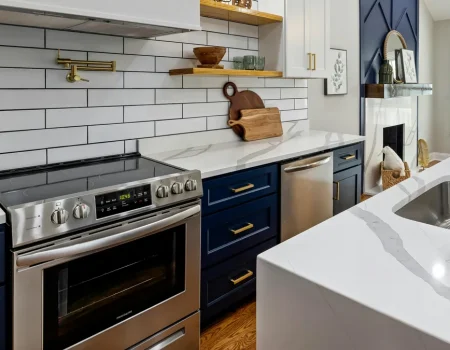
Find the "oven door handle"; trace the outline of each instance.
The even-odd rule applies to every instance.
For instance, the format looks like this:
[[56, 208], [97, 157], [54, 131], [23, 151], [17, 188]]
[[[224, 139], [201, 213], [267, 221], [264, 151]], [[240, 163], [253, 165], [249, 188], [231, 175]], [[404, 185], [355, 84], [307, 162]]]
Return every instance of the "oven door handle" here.
[[200, 213], [201, 209], [200, 204], [169, 217], [155, 222], [120, 233], [110, 236], [91, 241], [72, 245], [73, 246], [64, 247], [17, 257], [16, 264], [19, 267], [25, 267], [34, 265], [49, 261], [63, 258], [67, 258], [119, 245], [129, 241], [149, 235], [167, 227], [183, 221], [190, 217]]

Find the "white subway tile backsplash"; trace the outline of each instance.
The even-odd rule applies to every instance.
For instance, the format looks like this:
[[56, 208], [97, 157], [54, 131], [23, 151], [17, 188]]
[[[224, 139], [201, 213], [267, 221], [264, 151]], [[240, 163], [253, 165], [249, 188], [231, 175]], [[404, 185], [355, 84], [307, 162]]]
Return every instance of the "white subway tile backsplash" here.
[[225, 129], [229, 128], [228, 123], [229, 118], [228, 114], [223, 116], [215, 116], [207, 117], [207, 130], [212, 130]]
[[295, 109], [295, 100], [291, 99], [286, 99], [288, 100], [266, 100], [264, 101], [266, 109], [267, 108], [271, 108], [275, 107], [279, 108], [280, 111], [287, 110], [291, 110]]
[[29, 47], [39, 47], [43, 48], [45, 43], [44, 34], [44, 30], [42, 29], [14, 26], [4, 25], [0, 25], [0, 45], [20, 46]]
[[124, 153], [124, 145], [123, 141], [116, 141], [118, 142], [113, 142], [94, 144], [78, 146], [74, 146], [57, 148], [52, 148], [48, 150], [48, 164], [55, 163], [65, 162], [88, 158], [105, 157]]
[[166, 35], [159, 37], [156, 38], [156, 40], [183, 43], [195, 44], [206, 45], [207, 41], [207, 33], [203, 31], [192, 31], [190, 32], [180, 33], [176, 34]]
[[74, 128], [67, 128], [49, 129], [26, 131], [8, 132], [0, 134], [0, 153], [16, 152], [20, 151], [41, 149], [62, 146], [74, 145], [87, 143], [87, 131], [86, 127], [76, 127]]
[[93, 53], [91, 51], [88, 55], [88, 59], [92, 61], [116, 61], [116, 71], [152, 72], [156, 71], [155, 70], [155, 57], [148, 56], [130, 55], [113, 54], [97, 53]]
[[[30, 68], [52, 68], [56, 69], [67, 70], [63, 65], [56, 65], [57, 50], [36, 49], [15, 47], [0, 46], [0, 67]], [[68, 57], [79, 60], [87, 60], [87, 54], [83, 52], [73, 52], [61, 51], [61, 57]]]
[[14, 89], [37, 88], [45, 88], [45, 71], [40, 69], [24, 69], [4, 68], [0, 68], [0, 89]]
[[182, 88], [182, 76], [171, 76], [167, 73], [157, 73], [129, 72], [125, 72], [125, 88]]
[[88, 131], [89, 135], [88, 139], [90, 143], [104, 142], [118, 140], [125, 140], [130, 139], [150, 137], [154, 136], [154, 122], [141, 122], [137, 123], [130, 123], [116, 124], [97, 126], [90, 126]]
[[259, 50], [259, 41], [258, 39], [250, 38], [248, 40], [248, 49], [253, 50]]
[[303, 120], [308, 119], [308, 110], [306, 109], [302, 109], [300, 110], [281, 111], [281, 121], [283, 122], [290, 121]]
[[208, 40], [207, 44], [215, 46], [222, 46], [231, 48], [248, 49], [248, 40], [246, 37], [223, 34], [208, 32]]
[[94, 89], [88, 91], [89, 107], [102, 106], [109, 106], [132, 105], [141, 105], [154, 104], [155, 100], [155, 90], [151, 89]]
[[296, 99], [295, 102], [295, 109], [307, 109], [308, 107], [308, 99]]
[[281, 91], [281, 98], [284, 99], [288, 99], [292, 98], [296, 99], [307, 98], [307, 92], [308, 90], [304, 88], [282, 88]]
[[79, 88], [92, 89], [101, 88], [122, 89], [124, 86], [123, 72], [107, 72], [109, 73], [90, 71], [79, 71], [78, 74], [84, 79], [89, 80], [88, 82], [80, 81], [76, 83], [68, 83], [66, 77], [68, 72], [59, 70], [52, 70], [46, 69], [46, 88], [69, 89], [81, 89]]
[[282, 79], [272, 78], [268, 78], [266, 79], [265, 80], [265, 86], [267, 87], [271, 87], [290, 88], [294, 88], [294, 80], [292, 79]]
[[92, 125], [100, 124], [121, 123], [123, 122], [123, 107], [106, 107], [84, 108], [62, 109], [55, 109], [47, 110], [46, 119], [47, 128], [52, 128], [73, 126]]
[[249, 25], [235, 22], [230, 22], [229, 25], [229, 34], [250, 37], [254, 38], [258, 38], [259, 29], [258, 26]]
[[176, 134], [195, 132], [204, 131], [206, 130], [206, 118], [195, 118], [193, 119], [176, 120], [160, 121], [156, 121], [156, 136], [160, 136]]
[[250, 90], [258, 94], [263, 100], [268, 99], [280, 99], [280, 89], [278, 88], [252, 88], [248, 90]]
[[206, 102], [206, 89], [181, 89], [183, 90], [175, 89], [156, 89], [156, 104], [184, 103]]
[[218, 102], [216, 103], [199, 103], [187, 104], [183, 105], [183, 118], [193, 118], [198, 117], [209, 116], [224, 115], [228, 113], [229, 107], [229, 102]]
[[0, 111], [0, 132], [9, 131], [25, 130], [36, 129], [41, 129], [45, 128], [45, 110], [24, 110], [22, 111]]
[[46, 165], [46, 150], [36, 150], [38, 151], [33, 151], [12, 153], [0, 154], [0, 171], [19, 168], [23, 168], [41, 165]]
[[224, 86], [228, 81], [228, 76], [204, 76], [186, 75], [183, 79], [183, 88], [220, 88]]
[[46, 30], [46, 47], [48, 48], [72, 50], [104, 52], [119, 53], [123, 53], [123, 38], [114, 36], [110, 36], [94, 34], [90, 34], [66, 31]]
[[182, 118], [182, 104], [173, 104], [169, 105], [160, 105], [138, 106], [124, 106], [124, 118], [125, 122], [149, 121], [156, 120], [174, 119], [178, 119]]
[[161, 57], [157, 57], [156, 60], [156, 71], [159, 72], [168, 72], [173, 69], [180, 69], [196, 67], [197, 63], [197, 61], [193, 59], [173, 58]]
[[182, 57], [182, 43], [164, 42], [154, 40], [140, 39], [125, 38], [124, 46], [125, 52], [123, 53], [128, 54], [148, 55], [155, 56], [178, 57]]
[[308, 86], [308, 80], [304, 79], [295, 79], [295, 87], [298, 88], [307, 88]]
[[87, 106], [86, 90], [60, 90], [29, 89], [25, 90], [0, 90], [0, 103], [1, 109], [6, 110], [31, 109], [52, 108], [84, 107]]
[[249, 55], [258, 56], [258, 51], [250, 50], [234, 49], [230, 49], [229, 52], [229, 61], [233, 61], [234, 59], [234, 57], [243, 57]]
[[222, 89], [208, 89], [207, 92], [207, 102], [222, 102], [227, 101], [229, 100], [225, 97]]
[[252, 77], [230, 77], [230, 81], [235, 83], [237, 86], [239, 90], [243, 90], [243, 88], [247, 88], [264, 87], [265, 83], [264, 78]]
[[203, 31], [217, 32], [222, 33], [228, 34], [228, 21], [210, 18], [205, 17], [201, 17], [201, 24]]
[[[176, 150], [196, 142], [196, 132], [211, 138], [211, 142], [222, 142], [240, 139], [228, 127], [229, 102], [222, 92], [223, 85], [229, 81], [235, 82], [240, 92], [250, 88], [261, 96], [267, 107], [279, 107], [284, 125], [307, 118], [307, 79], [269, 79], [249, 77], [207, 76], [171, 76], [167, 73], [173, 69], [195, 67], [198, 63], [192, 49], [201, 46], [222, 46], [228, 49], [221, 63], [226, 68], [232, 68], [234, 56], [258, 55], [258, 27], [202, 17], [203, 32], [190, 32], [149, 39], [139, 39], [47, 29], [0, 25], [0, 170], [12, 168], [127, 153], [136, 151], [136, 139], [148, 140], [148, 144], [169, 146]], [[117, 72], [80, 72], [80, 76], [91, 81], [71, 84], [66, 81], [67, 68], [56, 64], [57, 48], [62, 48], [61, 57], [80, 60], [103, 61], [117, 61]], [[258, 8], [256, 0], [252, 8]]]

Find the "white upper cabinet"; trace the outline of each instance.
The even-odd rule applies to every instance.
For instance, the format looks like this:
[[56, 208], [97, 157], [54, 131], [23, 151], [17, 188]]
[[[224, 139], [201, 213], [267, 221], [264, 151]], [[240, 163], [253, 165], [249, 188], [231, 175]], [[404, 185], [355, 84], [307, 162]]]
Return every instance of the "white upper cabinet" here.
[[327, 78], [329, 69], [327, 65], [330, 46], [330, 0], [259, 0], [259, 10], [264, 11], [275, 8], [279, 11], [282, 6], [284, 10], [284, 20], [282, 24], [273, 24], [260, 27], [260, 55], [266, 56], [266, 69], [283, 71], [285, 77], [292, 78]]
[[[60, 20], [59, 29], [70, 29], [82, 31], [99, 32], [129, 36], [144, 36], [164, 34], [187, 30], [200, 30], [200, 5], [199, 0], [129, 0], [125, 1], [113, 0], [76, 0], [0, 0], [0, 7], [11, 9], [11, 14], [8, 18], [8, 23], [25, 24], [31, 20], [34, 25], [39, 24], [39, 16], [43, 27], [48, 27], [47, 23], [55, 23], [49, 18], [56, 15], [67, 19], [66, 23]], [[73, 25], [74, 21], [78, 21], [77, 29]], [[36, 15], [34, 19], [30, 19], [31, 13]]]

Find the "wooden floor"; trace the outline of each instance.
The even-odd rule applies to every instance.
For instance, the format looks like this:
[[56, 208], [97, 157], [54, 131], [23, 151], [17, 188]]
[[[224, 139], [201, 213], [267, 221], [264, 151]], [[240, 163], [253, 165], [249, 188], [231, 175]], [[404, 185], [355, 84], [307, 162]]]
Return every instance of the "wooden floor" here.
[[232, 312], [224, 318], [203, 331], [201, 335], [201, 350], [256, 350], [256, 301], [252, 301], [247, 304]]

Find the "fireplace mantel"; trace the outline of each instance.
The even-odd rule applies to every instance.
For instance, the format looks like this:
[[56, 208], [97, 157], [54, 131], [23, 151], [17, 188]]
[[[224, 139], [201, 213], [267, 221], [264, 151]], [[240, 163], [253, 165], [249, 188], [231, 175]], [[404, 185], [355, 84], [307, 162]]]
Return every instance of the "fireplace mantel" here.
[[374, 98], [387, 99], [401, 97], [418, 96], [433, 95], [433, 84], [365, 84], [365, 98]]

